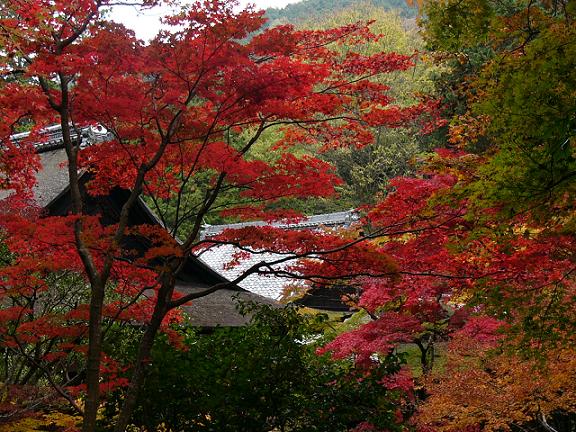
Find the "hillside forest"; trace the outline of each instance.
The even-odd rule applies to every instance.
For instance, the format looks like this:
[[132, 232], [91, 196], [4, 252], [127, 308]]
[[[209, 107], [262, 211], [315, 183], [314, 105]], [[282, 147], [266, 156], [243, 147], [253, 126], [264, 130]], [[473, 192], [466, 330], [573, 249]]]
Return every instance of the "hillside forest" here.
[[[0, 430], [74, 432], [309, 432], [574, 432], [576, 425], [576, 4], [574, 0], [304, 0], [281, 9], [259, 10], [232, 0], [171, 1], [157, 0], [4, 0], [0, 6]], [[145, 43], [122, 24], [108, 20], [111, 6], [153, 11], [166, 4], [174, 8], [156, 37]], [[251, 294], [239, 286], [254, 275], [285, 280], [290, 293], [281, 302]], [[292, 229], [310, 216], [352, 209], [355, 218], [343, 228]], [[235, 251], [224, 268], [241, 270], [228, 279], [206, 266], [203, 256], [227, 246]], [[330, 293], [342, 308], [336, 313], [297, 305], [318, 290]], [[197, 325], [198, 319], [230, 319], [228, 307], [235, 307], [241, 324]], [[203, 235], [207, 225], [233, 224], [212, 237]]]

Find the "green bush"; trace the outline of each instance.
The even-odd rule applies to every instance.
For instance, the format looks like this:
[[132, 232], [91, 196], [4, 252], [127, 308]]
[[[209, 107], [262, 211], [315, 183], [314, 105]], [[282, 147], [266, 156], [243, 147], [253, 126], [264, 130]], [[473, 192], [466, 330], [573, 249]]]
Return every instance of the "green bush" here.
[[[267, 307], [258, 307], [249, 326], [233, 329], [219, 329], [208, 335], [199, 335], [189, 328], [179, 331], [184, 338], [184, 349], [174, 348], [166, 338], [160, 338], [154, 348], [145, 384], [142, 389], [133, 419], [135, 425], [154, 431], [161, 425], [173, 431], [255, 432], [260, 431], [347, 431], [366, 421], [393, 431], [396, 394], [388, 391], [379, 383], [384, 377], [399, 370], [400, 362], [397, 357], [390, 357], [380, 362], [378, 367], [370, 371], [356, 369], [352, 362], [336, 362], [315, 353], [315, 344], [311, 342], [322, 324], [322, 318], [301, 316], [295, 308], [274, 309]], [[113, 422], [114, 408], [122, 394], [117, 392], [107, 405], [107, 417]]]

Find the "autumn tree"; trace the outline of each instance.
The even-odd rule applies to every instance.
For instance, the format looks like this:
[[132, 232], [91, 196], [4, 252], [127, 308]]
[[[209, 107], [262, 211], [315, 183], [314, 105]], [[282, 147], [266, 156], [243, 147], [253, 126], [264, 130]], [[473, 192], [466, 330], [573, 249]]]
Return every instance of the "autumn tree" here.
[[[543, 422], [560, 409], [571, 412], [571, 397], [564, 390], [542, 389], [541, 399], [532, 399], [513, 376], [521, 376], [532, 367], [543, 382], [549, 379], [560, 385], [569, 370], [557, 363], [559, 356], [573, 354], [574, 292], [574, 236], [565, 232], [554, 232], [554, 224], [542, 225], [540, 213], [535, 222], [525, 214], [502, 220], [498, 208], [485, 208], [482, 217], [478, 217], [478, 208], [458, 194], [479, 163], [476, 156], [467, 154], [456, 156], [448, 152], [431, 160], [426, 177], [393, 180], [394, 191], [368, 214], [367, 219], [381, 254], [391, 257], [397, 266], [396, 278], [365, 277], [356, 281], [362, 289], [358, 304], [367, 311], [371, 319], [357, 328], [342, 334], [324, 348], [338, 358], [352, 357], [369, 368], [373, 365], [375, 355], [385, 356], [406, 344], [414, 344], [419, 348], [422, 373], [418, 383], [433, 394], [424, 405], [425, 414], [419, 417], [422, 426], [441, 426], [448, 431], [463, 426], [477, 426], [493, 420], [496, 429], [506, 423]], [[468, 391], [467, 408], [462, 406], [461, 394], [468, 385], [493, 386], [496, 382], [500, 392], [515, 394], [523, 401], [516, 404], [516, 411], [505, 412], [506, 400], [492, 398], [485, 403], [485, 393]], [[448, 343], [448, 370], [440, 374], [434, 368], [435, 352], [438, 342]], [[410, 381], [397, 376], [391, 384], [411, 388]], [[309, 263], [319, 275], [327, 268], [328, 263]], [[468, 343], [466, 354], [454, 355], [461, 346], [463, 340]], [[534, 407], [540, 401], [541, 411]]]
[[[569, 222], [572, 218], [572, 205], [568, 203], [573, 193], [574, 156], [573, 152], [574, 112], [573, 99], [565, 97], [575, 85], [573, 55], [568, 54], [574, 38], [573, 7], [569, 2], [508, 3], [486, 2], [477, 7], [464, 2], [452, 6], [431, 2], [426, 23], [427, 39], [450, 57], [459, 56], [464, 64], [473, 61], [466, 50], [482, 46], [493, 54], [465, 78], [459, 88], [466, 100], [466, 112], [452, 119], [448, 145], [468, 154], [465, 158], [461, 153], [449, 165], [461, 178], [458, 194], [469, 201], [469, 219], [480, 221], [497, 232], [499, 244], [505, 240], [519, 245], [519, 233], [531, 241], [539, 237], [540, 247], [555, 237], [558, 247], [562, 241], [570, 242], [573, 234]], [[542, 254], [555, 259], [566, 258], [566, 274], [570, 276], [570, 256], [542, 250]], [[454, 21], [447, 35], [441, 31], [441, 22]]]
[[560, 347], [545, 363], [519, 355], [508, 355], [495, 350], [502, 335], [477, 330], [473, 333], [459, 334], [451, 342], [447, 369], [426, 384], [430, 396], [417, 415], [417, 422], [437, 430], [459, 430], [481, 426], [482, 430], [545, 430], [549, 432], [568, 429], [574, 425], [574, 357], [572, 347]]
[[[344, 52], [355, 51], [366, 55], [378, 52], [391, 51], [414, 56], [414, 66], [407, 72], [398, 72], [375, 77], [371, 80], [390, 87], [389, 96], [394, 103], [400, 106], [410, 106], [423, 97], [438, 99], [434, 94], [434, 77], [442, 70], [430, 62], [424, 50], [424, 45], [416, 26], [401, 16], [398, 10], [388, 10], [385, 5], [364, 1], [359, 1], [327, 16], [309, 18], [300, 25], [304, 28], [329, 28], [364, 20], [373, 20], [371, 28], [382, 36], [379, 39], [359, 47], [344, 45], [339, 48]], [[415, 160], [421, 153], [431, 150], [429, 133], [444, 123], [440, 122], [428, 131], [423, 131], [420, 124], [402, 124], [395, 128], [375, 126], [372, 131], [374, 138], [373, 142], [360, 149], [353, 149], [349, 147], [332, 149], [322, 157], [336, 166], [339, 174], [345, 183], [341, 186], [343, 198], [347, 199], [352, 207], [376, 202], [378, 195], [386, 192], [388, 183], [391, 178], [408, 175], [415, 171]]]
[[573, 418], [573, 396], [570, 391], [570, 365], [565, 361], [574, 353], [574, 232], [573, 228], [574, 118], [573, 98], [566, 96], [574, 91], [574, 55], [563, 55], [573, 48], [574, 22], [571, 2], [432, 2], [426, 2], [424, 20], [427, 40], [439, 59], [448, 59], [455, 73], [440, 84], [449, 86], [458, 103], [453, 112], [446, 148], [426, 160], [417, 177], [393, 179], [391, 194], [368, 212], [366, 222], [379, 237], [380, 249], [398, 263], [399, 282], [367, 277], [359, 302], [371, 313], [372, 321], [338, 338], [325, 348], [340, 357], [352, 355], [367, 362], [377, 353], [388, 353], [402, 343], [436, 339], [449, 342], [447, 372], [437, 376], [430, 369], [422, 381], [432, 394], [418, 418], [423, 429], [459, 430], [463, 428], [496, 429], [534, 426], [552, 431], [554, 414]]
[[[33, 305], [17, 302], [13, 308], [3, 310], [3, 344], [13, 346], [26, 334], [39, 344], [64, 332], [69, 336], [60, 352], [86, 353], [84, 431], [94, 431], [104, 372], [116, 386], [127, 383], [114, 380], [114, 364], [103, 352], [104, 324], [116, 319], [146, 324], [116, 429], [122, 432], [129, 421], [155, 335], [177, 317], [178, 306], [244, 279], [251, 272], [274, 272], [273, 263], [258, 263], [235, 280], [187, 296], [175, 291], [175, 282], [187, 259], [204, 247], [198, 235], [205, 216], [218, 210], [244, 218], [298, 217], [291, 210], [269, 205], [285, 197], [330, 196], [339, 180], [330, 165], [312, 156], [298, 157], [286, 151], [291, 145], [320, 142], [324, 148], [365, 145], [373, 136], [364, 126], [394, 126], [415, 120], [434, 107], [427, 102], [405, 107], [390, 106], [386, 86], [366, 78], [409, 68], [412, 64], [411, 56], [385, 52], [343, 53], [333, 47], [339, 44], [359, 45], [377, 38], [363, 22], [323, 31], [296, 30], [290, 26], [275, 27], [247, 40], [264, 22], [263, 13], [249, 8], [238, 12], [236, 1], [201, 1], [185, 7], [165, 20], [174, 31], [161, 33], [146, 46], [122, 26], [106, 21], [101, 9], [119, 3], [151, 8], [157, 3], [96, 0], [43, 2], [30, 0], [3, 2], [1, 11], [2, 85], [0, 97], [2, 110], [0, 167], [3, 188], [13, 191], [3, 203], [2, 231], [14, 260], [2, 269], [2, 305], [26, 295], [50, 296], [49, 274], [71, 272], [80, 275], [88, 290], [86, 303], [40, 315]], [[281, 262], [312, 256], [341, 264], [318, 278], [350, 278], [358, 274], [392, 275], [395, 268], [386, 256], [375, 253], [361, 241], [328, 234], [319, 235], [252, 228], [230, 235], [227, 241], [289, 253]], [[72, 209], [69, 215], [48, 216], [33, 207], [31, 186], [40, 163], [32, 143], [42, 141], [42, 129], [55, 122], [60, 125], [65, 149]], [[85, 197], [106, 196], [117, 187], [129, 192], [116, 221], [105, 223], [85, 208]], [[278, 156], [267, 161], [251, 157], [252, 148], [266, 130], [292, 125], [277, 147]], [[164, 226], [129, 226], [130, 211], [144, 195]], [[85, 149], [80, 127], [100, 123], [114, 136], [111, 140]], [[146, 238], [150, 247], [143, 256], [130, 248], [128, 237]], [[10, 139], [23, 124], [32, 131], [25, 140]], [[228, 191], [239, 200], [220, 199]], [[196, 191], [197, 201], [186, 198], [190, 190]], [[177, 202], [168, 212], [161, 203]], [[13, 319], [26, 315], [26, 322]]]

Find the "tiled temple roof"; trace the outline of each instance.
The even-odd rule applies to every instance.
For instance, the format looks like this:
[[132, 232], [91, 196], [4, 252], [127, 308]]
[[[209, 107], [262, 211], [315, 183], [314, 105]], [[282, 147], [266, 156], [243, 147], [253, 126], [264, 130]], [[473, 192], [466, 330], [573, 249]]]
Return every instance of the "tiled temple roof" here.
[[[217, 225], [205, 225], [201, 235], [201, 239], [208, 239], [221, 233], [227, 229], [237, 229], [249, 226], [264, 226], [269, 225], [280, 228], [292, 230], [317, 230], [329, 228], [346, 228], [359, 219], [357, 213], [352, 210], [346, 211], [310, 216], [297, 223], [287, 223], [277, 222], [269, 224], [262, 221]], [[229, 265], [240, 250], [232, 245], [214, 245], [205, 250], [199, 257], [201, 261], [228, 280], [233, 280], [243, 273], [248, 268], [262, 261], [271, 262], [287, 256], [269, 252], [252, 254], [241, 260], [239, 264], [233, 266]], [[254, 273], [238, 283], [241, 288], [256, 294], [279, 301], [290, 297], [293, 290], [304, 287], [303, 282], [285, 277]], [[292, 263], [285, 263], [274, 266], [273, 269], [278, 271], [287, 270]]]
[[[65, 169], [67, 158], [62, 135], [61, 126], [55, 125], [43, 129], [40, 134], [43, 139], [33, 144], [39, 156], [42, 168], [36, 175], [37, 182], [33, 189], [33, 194], [36, 204], [41, 207], [45, 207], [49, 204], [66, 189], [69, 184], [68, 171]], [[113, 138], [105, 129], [97, 126], [87, 126], [79, 129], [82, 139], [82, 147], [84, 147]], [[29, 136], [28, 132], [11, 135], [10, 139], [13, 143], [17, 144]], [[10, 195], [10, 191], [4, 190], [0, 190], [0, 199], [3, 199]], [[72, 138], [75, 139], [79, 136], [72, 132]]]
[[[238, 314], [233, 298], [237, 296], [242, 300], [265, 304], [275, 304], [284, 297], [291, 287], [303, 287], [302, 282], [295, 281], [277, 276], [253, 274], [237, 284], [238, 288], [224, 289], [194, 301], [191, 306], [184, 307], [190, 315], [192, 324], [204, 327], [244, 325], [248, 319]], [[47, 207], [59, 197], [64, 198], [69, 185], [68, 173], [65, 167], [67, 159], [60, 128], [56, 126], [46, 129], [46, 139], [35, 144], [43, 168], [37, 174], [37, 184], [33, 189], [35, 202], [42, 207]], [[273, 261], [286, 255], [270, 253], [261, 253], [253, 255], [235, 267], [228, 266], [237, 251], [232, 245], [213, 246], [203, 252], [199, 258], [190, 258], [197, 264], [193, 272], [209, 273], [223, 281], [232, 281], [247, 268], [260, 261]], [[348, 227], [359, 218], [352, 210], [311, 216], [306, 218], [297, 223], [287, 223], [277, 222], [270, 225], [280, 228], [292, 230], [308, 229], [313, 230], [340, 227]], [[201, 235], [204, 239], [219, 234], [226, 229], [235, 229], [247, 226], [266, 226], [265, 221], [234, 224], [218, 225], [205, 225]], [[112, 138], [107, 132], [90, 127], [81, 129], [82, 139], [88, 145]], [[182, 292], [205, 289], [208, 285], [199, 282], [191, 283], [178, 283], [178, 290]], [[160, 223], [152, 211], [147, 207], [143, 200], [139, 200], [137, 205], [142, 207], [150, 223]], [[24, 133], [11, 136], [12, 142], [16, 142], [26, 138], [28, 134]], [[0, 199], [6, 198], [10, 192], [0, 190]], [[288, 268], [285, 264], [274, 267], [277, 271]]]
[[[246, 325], [250, 320], [250, 315], [245, 316], [241, 315], [237, 309], [238, 302], [250, 302], [262, 305], [268, 305], [273, 307], [277, 307], [278, 303], [268, 298], [264, 298], [250, 292], [231, 289], [222, 289], [212, 293], [207, 296], [196, 299], [189, 305], [182, 307], [187, 313], [191, 324], [198, 327], [209, 328], [220, 326], [223, 327], [236, 327]], [[195, 285], [191, 285], [183, 283], [177, 283], [176, 288], [181, 294], [187, 294], [199, 291], [206, 288], [201, 288]]]
[[[39, 154], [40, 153], [64, 147], [61, 125], [53, 125], [42, 129], [39, 133], [41, 139], [33, 144]], [[81, 147], [85, 147], [94, 144], [112, 139], [112, 136], [104, 127], [98, 126], [87, 126], [76, 129], [72, 127], [71, 134], [71, 139], [76, 140], [80, 134], [82, 140]], [[10, 136], [10, 140], [16, 144], [28, 138], [30, 134], [29, 132], [15, 134]]]
[[279, 222], [267, 223], [263, 221], [258, 221], [228, 224], [214, 225], [204, 224], [201, 236], [202, 239], [211, 237], [219, 234], [228, 229], [237, 229], [250, 226], [271, 226], [279, 228], [299, 230], [304, 229], [320, 229], [324, 227], [348, 227], [354, 222], [358, 220], [358, 216], [356, 212], [352, 210], [309, 216], [300, 221], [295, 223], [283, 222]]

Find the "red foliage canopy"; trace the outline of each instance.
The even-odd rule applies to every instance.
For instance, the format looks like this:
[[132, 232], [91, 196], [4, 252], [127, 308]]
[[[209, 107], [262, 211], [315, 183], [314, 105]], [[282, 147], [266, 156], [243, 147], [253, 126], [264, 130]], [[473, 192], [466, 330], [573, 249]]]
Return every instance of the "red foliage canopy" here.
[[[313, 143], [317, 146], [363, 146], [373, 140], [365, 125], [397, 127], [435, 109], [429, 101], [404, 109], [391, 106], [386, 87], [369, 80], [376, 75], [411, 68], [411, 57], [392, 53], [342, 55], [337, 45], [357, 46], [377, 37], [364, 22], [324, 31], [301, 31], [289, 26], [266, 30], [254, 37], [247, 37], [264, 23], [263, 12], [237, 9], [236, 1], [215, 0], [196, 2], [166, 20], [175, 30], [161, 33], [146, 46], [122, 26], [101, 19], [100, 10], [115, 1], [99, 0], [66, 1], [10, 0], [2, 3], [0, 14], [1, 76], [0, 185], [13, 193], [3, 204], [2, 235], [10, 254], [9, 264], [1, 269], [1, 303], [13, 305], [2, 316], [2, 343], [19, 345], [56, 341], [61, 350], [75, 350], [88, 333], [87, 392], [85, 431], [93, 427], [100, 383], [102, 318], [149, 322], [133, 381], [134, 387], [156, 331], [166, 326], [174, 307], [194, 298], [173, 292], [184, 259], [194, 251], [204, 215], [219, 208], [231, 214], [272, 218], [295, 217], [292, 212], [268, 212], [266, 204], [287, 197], [331, 196], [339, 181], [332, 167], [313, 156], [296, 157], [288, 151], [290, 145]], [[329, 270], [319, 268], [317, 259], [308, 261], [308, 271], [330, 277], [371, 276], [396, 272], [388, 256], [355, 241], [345, 254], [349, 242], [329, 235], [303, 239], [296, 233], [274, 233], [274, 244], [269, 244], [262, 229], [243, 232], [242, 244], [321, 256]], [[38, 163], [32, 144], [45, 139], [42, 130], [57, 121], [60, 125], [67, 156], [72, 212], [68, 215], [47, 217], [26, 208]], [[178, 242], [150, 227], [129, 228], [129, 211], [144, 194], [162, 211], [160, 203], [176, 202], [176, 211], [160, 215], [174, 237], [186, 222], [190, 228]], [[130, 192], [115, 224], [103, 226], [99, 217], [86, 214], [81, 189], [84, 177], [89, 175], [88, 192], [94, 196], [106, 195], [117, 186]], [[56, 290], [48, 280], [56, 274], [79, 275], [78, 285], [89, 285], [79, 301], [61, 302], [48, 313], [39, 306]], [[284, 138], [272, 163], [251, 156], [254, 145], [266, 130], [282, 126]], [[84, 149], [79, 127], [101, 124], [112, 134], [112, 140]], [[138, 260], [124, 245], [127, 234], [147, 237], [153, 246]], [[201, 196], [193, 207], [183, 210], [181, 203], [195, 190]], [[229, 200], [224, 205], [217, 200], [226, 191], [235, 191], [239, 201]], [[33, 132], [16, 140], [12, 134], [26, 127]], [[155, 5], [156, 1], [133, 1], [142, 8]], [[51, 361], [55, 354], [38, 350]]]

